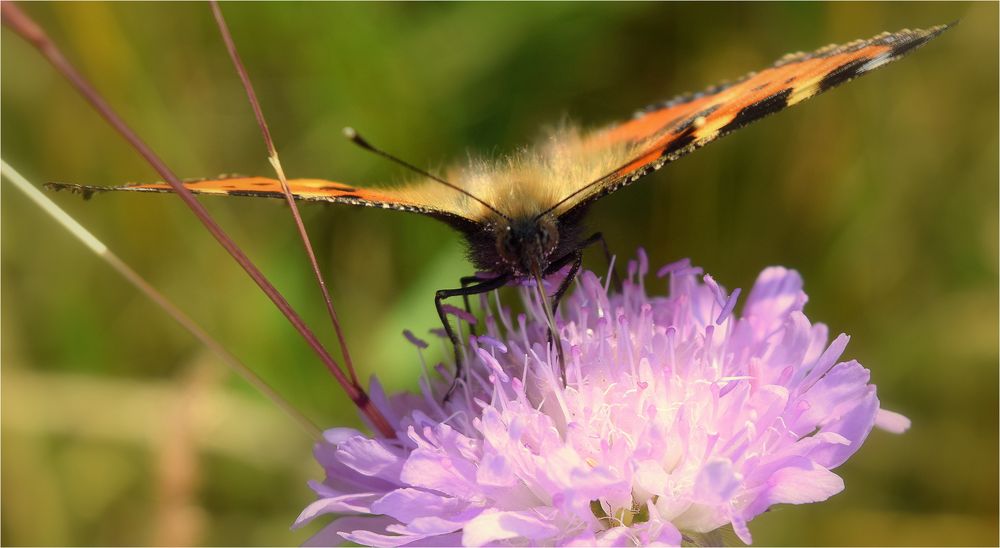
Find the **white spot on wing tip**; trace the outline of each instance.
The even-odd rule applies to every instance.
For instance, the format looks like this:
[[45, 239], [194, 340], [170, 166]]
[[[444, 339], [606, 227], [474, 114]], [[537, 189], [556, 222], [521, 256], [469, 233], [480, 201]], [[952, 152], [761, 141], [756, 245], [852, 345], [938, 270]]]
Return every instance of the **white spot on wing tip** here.
[[873, 58], [862, 65], [858, 70], [858, 74], [870, 71], [883, 65], [892, 60], [891, 53], [889, 52], [885, 52]]

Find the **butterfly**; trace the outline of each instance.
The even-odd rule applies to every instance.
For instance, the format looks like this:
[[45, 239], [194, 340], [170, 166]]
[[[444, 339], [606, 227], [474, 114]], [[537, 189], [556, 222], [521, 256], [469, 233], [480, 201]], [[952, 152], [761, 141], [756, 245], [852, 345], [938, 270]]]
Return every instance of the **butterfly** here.
[[[421, 175], [419, 180], [393, 188], [369, 188], [322, 179], [289, 179], [289, 189], [296, 199], [389, 209], [423, 214], [450, 225], [465, 237], [470, 261], [483, 275], [462, 278], [460, 288], [438, 290], [434, 301], [441, 321], [456, 350], [456, 367], [460, 369], [458, 337], [449, 322], [445, 299], [483, 294], [513, 282], [534, 281], [543, 292], [543, 279], [566, 271], [549, 301], [550, 324], [560, 300], [581, 267], [584, 248], [604, 242], [600, 231], [588, 235], [581, 224], [588, 209], [596, 200], [633, 183], [649, 173], [751, 123], [799, 103], [907, 55], [955, 24], [880, 34], [872, 38], [784, 56], [767, 68], [699, 92], [680, 95], [637, 112], [630, 120], [589, 131], [567, 125], [549, 132], [534, 146], [500, 160], [473, 160], [441, 177], [425, 172], [376, 148], [350, 129], [348, 135], [355, 143], [402, 164]], [[279, 180], [263, 177], [230, 176], [184, 183], [195, 194], [279, 198], [284, 196]], [[85, 197], [103, 191], [172, 192], [167, 183], [147, 183], [108, 187], [49, 182], [47, 189], [82, 192]]]

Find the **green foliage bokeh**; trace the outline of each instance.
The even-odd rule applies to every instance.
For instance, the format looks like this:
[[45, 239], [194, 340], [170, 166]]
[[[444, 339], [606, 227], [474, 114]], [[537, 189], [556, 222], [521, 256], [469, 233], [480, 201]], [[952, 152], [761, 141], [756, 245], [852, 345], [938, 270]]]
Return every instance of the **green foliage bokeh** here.
[[[757, 69], [789, 51], [961, 19], [961, 24], [907, 59], [713, 144], [595, 206], [590, 219], [622, 257], [645, 246], [655, 266], [687, 256], [727, 286], [748, 288], [761, 268], [776, 263], [800, 270], [807, 284], [809, 316], [853, 337], [846, 354], [870, 368], [884, 406], [910, 416], [914, 428], [902, 437], [876, 432], [858, 454], [839, 470], [848, 487], [825, 504], [778, 508], [750, 524], [758, 544], [997, 545], [998, 12], [996, 3], [524, 4], [229, 3], [222, 5], [290, 176], [321, 177], [364, 185], [398, 182], [407, 175], [344, 141], [339, 130], [349, 124], [399, 156], [434, 170], [476, 154], [501, 155], [533, 140], [541, 127], [568, 119], [592, 126], [627, 117], [638, 107]], [[321, 476], [310, 457], [310, 441], [270, 403], [229, 373], [196, 341], [5, 183], [2, 188], [2, 544], [298, 544], [316, 529], [289, 532], [293, 517], [313, 498], [304, 481]], [[124, 117], [181, 177], [270, 173], [262, 140], [206, 4], [55, 3], [23, 5]], [[325, 427], [358, 423], [353, 410], [322, 366], [266, 299], [173, 196], [109, 195], [85, 202], [67, 194], [53, 198], [317, 423]], [[311, 205], [302, 210], [363, 377], [376, 373], [390, 390], [413, 388], [420, 371], [415, 351], [399, 333], [406, 327], [421, 335], [436, 325], [431, 295], [469, 272], [458, 237], [433, 220], [391, 212]], [[37, 184], [52, 180], [108, 185], [158, 178], [29, 47], [5, 28], [2, 34], [2, 157]], [[204, 203], [332, 348], [336, 345], [286, 207], [268, 201], [204, 199]]]

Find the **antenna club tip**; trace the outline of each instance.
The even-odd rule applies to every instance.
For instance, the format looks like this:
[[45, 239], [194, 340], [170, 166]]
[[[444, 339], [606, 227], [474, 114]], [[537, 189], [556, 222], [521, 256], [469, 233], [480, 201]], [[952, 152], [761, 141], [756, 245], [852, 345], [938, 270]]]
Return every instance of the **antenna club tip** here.
[[353, 127], [348, 126], [344, 127], [342, 131], [345, 137], [354, 143], [366, 149], [375, 150], [373, 146], [368, 143]]

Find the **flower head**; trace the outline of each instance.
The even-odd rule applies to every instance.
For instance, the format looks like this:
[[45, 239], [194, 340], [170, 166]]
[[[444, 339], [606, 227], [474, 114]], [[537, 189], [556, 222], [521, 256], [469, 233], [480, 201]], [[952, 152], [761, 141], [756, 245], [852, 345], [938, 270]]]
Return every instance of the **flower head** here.
[[909, 425], [905, 417], [881, 410], [868, 371], [855, 361], [838, 362], [849, 337], [841, 335], [829, 344], [826, 326], [811, 323], [801, 311], [807, 299], [797, 272], [774, 266], [761, 272], [738, 317], [734, 312], [739, 290], [729, 293], [685, 260], [660, 269], [659, 276], [668, 278], [668, 296], [646, 295], [647, 260], [641, 251], [620, 294], [610, 294], [593, 273], [582, 272], [575, 291], [559, 306], [559, 334], [566, 350], [564, 387], [559, 360], [547, 344], [546, 317], [533, 291], [523, 290], [526, 312], [514, 318], [504, 309], [486, 311], [483, 334], [466, 344], [467, 382], [451, 400], [441, 403], [451, 379], [422, 382], [422, 395], [404, 394], [387, 399], [373, 380], [373, 397], [397, 429], [398, 439], [373, 438], [350, 428], [329, 429], [315, 456], [326, 469], [326, 481], [311, 485], [320, 498], [301, 513], [297, 525], [327, 513], [341, 514], [312, 540], [318, 543], [337, 543], [345, 539], [366, 545], [561, 545], [678, 544], [693, 542], [729, 523], [742, 541], [752, 541], [747, 522], [774, 504], [819, 502], [843, 490], [843, 480], [831, 471], [856, 452], [875, 424], [899, 433]]

